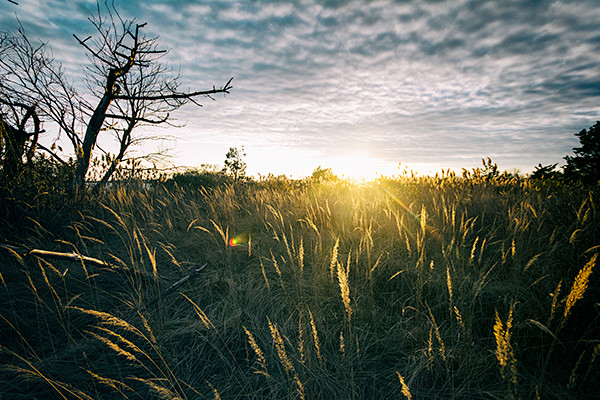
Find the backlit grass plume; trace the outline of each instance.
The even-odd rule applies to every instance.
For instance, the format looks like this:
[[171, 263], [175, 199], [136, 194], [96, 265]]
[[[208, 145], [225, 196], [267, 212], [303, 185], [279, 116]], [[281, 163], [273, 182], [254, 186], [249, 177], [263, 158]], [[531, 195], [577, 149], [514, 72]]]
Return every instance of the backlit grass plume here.
[[495, 354], [500, 366], [500, 372], [503, 379], [512, 384], [509, 391], [511, 399], [514, 395], [514, 388], [517, 383], [517, 363], [511, 341], [513, 322], [513, 306], [511, 305], [507, 319], [505, 323], [503, 323], [497, 311], [495, 315], [495, 323], [493, 328], [496, 341], [496, 347]]
[[259, 364], [262, 369], [255, 372], [260, 373], [267, 374], [266, 360], [263, 352], [258, 345], [255, 338], [249, 330], [244, 326], [242, 326], [248, 338], [248, 342], [255, 353], [257, 357]]
[[346, 312], [347, 320], [350, 321], [352, 313], [352, 309], [350, 303], [350, 294], [349, 277], [350, 261], [350, 257], [348, 257], [348, 263], [345, 268], [341, 263], [337, 262], [337, 274], [340, 290], [341, 297], [343, 302], [344, 306]]
[[296, 386], [299, 397], [303, 400], [305, 398], [303, 385], [300, 379], [292, 362], [285, 349], [285, 345], [282, 337], [277, 326], [274, 324], [267, 318], [269, 327], [277, 352], [280, 361], [282, 365], [286, 371], [292, 378]]
[[412, 400], [412, 396], [409, 389], [408, 385], [406, 384], [404, 379], [402, 375], [398, 372], [396, 370], [396, 373], [399, 379], [402, 389], [402, 393], [405, 397], [408, 400]]
[[592, 257], [588, 263], [580, 270], [576, 277], [572, 287], [566, 300], [564, 314], [563, 314], [565, 323], [568, 318], [570, 312], [572, 308], [583, 296], [588, 286], [589, 278], [596, 263], [597, 258], [598, 254], [596, 252]]

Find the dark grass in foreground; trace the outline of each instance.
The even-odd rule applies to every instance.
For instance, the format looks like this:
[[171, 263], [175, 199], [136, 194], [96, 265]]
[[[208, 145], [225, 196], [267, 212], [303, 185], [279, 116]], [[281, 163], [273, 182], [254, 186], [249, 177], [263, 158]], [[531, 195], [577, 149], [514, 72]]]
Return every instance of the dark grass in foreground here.
[[[600, 360], [599, 295], [597, 256], [600, 243], [597, 188], [585, 189], [516, 179], [397, 178], [356, 187], [341, 181], [326, 183], [267, 182], [205, 189], [119, 187], [100, 194], [76, 208], [56, 203], [22, 212], [13, 203], [1, 229], [2, 241], [34, 248], [83, 254], [113, 263], [113, 268], [38, 258], [0, 249], [0, 381], [0, 398], [88, 398], [361, 399], [597, 398]], [[165, 297], [160, 294], [195, 267], [208, 263], [202, 273]]]

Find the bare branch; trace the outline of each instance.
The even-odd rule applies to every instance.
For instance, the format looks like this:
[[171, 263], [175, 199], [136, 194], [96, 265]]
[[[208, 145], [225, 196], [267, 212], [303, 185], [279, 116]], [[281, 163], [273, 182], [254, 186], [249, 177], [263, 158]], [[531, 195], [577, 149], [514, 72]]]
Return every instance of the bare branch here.
[[175, 93], [162, 95], [150, 96], [130, 96], [120, 95], [114, 96], [115, 99], [128, 100], [157, 100], [180, 99], [189, 99], [193, 97], [202, 96], [208, 96], [212, 94], [225, 93], [230, 94], [229, 90], [233, 87], [229, 85], [233, 78], [231, 78], [225, 86], [219, 89], [214, 88], [210, 90], [185, 93]]
[[66, 162], [62, 159], [54, 152], [50, 149], [41, 144], [37, 143], [36, 147], [46, 152], [51, 156], [57, 161], [63, 165], [67, 165], [67, 162]]
[[140, 307], [140, 310], [144, 310], [148, 307], [157, 302], [162, 298], [174, 292], [178, 288], [185, 283], [196, 276], [207, 266], [207, 262], [201, 266], [191, 269], [189, 273], [184, 277], [174, 283], [162, 293], [156, 296], [148, 301]]
[[169, 117], [168, 113], [163, 119], [158, 120], [154, 120], [141, 117], [136, 117], [123, 115], [107, 114], [106, 115], [107, 118], [120, 119], [128, 121], [135, 120], [135, 121], [144, 122], [152, 124], [161, 124], [167, 122]]
[[87, 45], [86, 41], [92, 37], [90, 36], [83, 40], [79, 39], [75, 34], [73, 34], [74, 38], [83, 46], [96, 58], [100, 61], [113, 67], [114, 67], [114, 64], [110, 61], [100, 55], [99, 52], [94, 51], [92, 48]]
[[39, 249], [28, 249], [21, 246], [16, 246], [4, 243], [0, 243], [0, 248], [13, 252], [22, 257], [33, 256], [44, 258], [62, 260], [74, 262], [83, 262], [102, 268], [106, 268], [112, 270], [129, 271], [128, 267], [119, 267], [114, 264], [95, 258], [72, 252], [68, 253], [64, 252], [58, 252]]

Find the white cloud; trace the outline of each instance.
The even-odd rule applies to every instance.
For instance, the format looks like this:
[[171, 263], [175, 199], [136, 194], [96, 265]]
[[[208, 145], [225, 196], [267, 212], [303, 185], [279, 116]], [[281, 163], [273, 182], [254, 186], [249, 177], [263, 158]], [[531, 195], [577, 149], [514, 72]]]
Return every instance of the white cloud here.
[[[176, 134], [182, 137], [180, 152], [184, 164], [190, 164], [188, 152], [202, 158], [202, 145], [196, 152], [187, 149], [189, 143], [246, 142], [248, 151], [271, 146], [314, 155], [338, 154], [369, 145], [370, 153], [390, 162], [457, 163], [493, 154], [512, 164], [535, 166], [538, 162], [557, 162], [574, 147], [573, 133], [596, 122], [600, 92], [599, 60], [600, 40], [596, 25], [600, 17], [600, 6], [596, 1], [538, 3], [524, 1], [490, 2], [467, 0], [427, 4], [423, 2], [348, 2], [338, 7], [326, 7], [317, 1], [290, 2], [230, 1], [190, 2], [129, 1], [116, 4], [126, 8], [125, 15], [146, 22], [148, 35], [160, 34], [160, 42], [172, 49], [166, 60], [181, 68], [183, 86], [198, 89], [222, 84], [234, 75], [233, 94], [214, 103], [206, 99], [204, 109], [186, 107], [177, 116], [189, 123]], [[81, 59], [82, 49], [74, 45], [69, 31], [89, 32], [86, 12], [94, 3], [87, 0], [60, 6], [55, 1], [42, 3], [22, 0], [19, 8], [0, 3], [0, 10], [16, 9], [26, 28], [44, 33], [55, 49], [56, 56], [71, 65]], [[4, 12], [0, 23], [9, 27], [10, 18]]]

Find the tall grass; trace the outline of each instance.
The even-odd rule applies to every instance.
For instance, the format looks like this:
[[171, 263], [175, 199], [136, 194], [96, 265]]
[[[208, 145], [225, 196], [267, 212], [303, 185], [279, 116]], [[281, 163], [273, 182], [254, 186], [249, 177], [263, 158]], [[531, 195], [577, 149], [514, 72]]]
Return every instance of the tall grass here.
[[[594, 398], [600, 394], [597, 387], [600, 338], [597, 303], [599, 288], [595, 274], [600, 236], [597, 211], [598, 189], [577, 190], [498, 175], [488, 178], [477, 173], [460, 177], [447, 173], [433, 178], [403, 176], [362, 185], [339, 181], [324, 183], [264, 182], [200, 188], [169, 186], [116, 186], [72, 207], [30, 212], [22, 230], [12, 224], [0, 228], [1, 240], [26, 247], [81, 253], [111, 262], [110, 268], [59, 260], [41, 259], [0, 248], [0, 365], [0, 397], [13, 398], [263, 398], [274, 399], [457, 398]], [[208, 267], [167, 296], [166, 288], [206, 262]]]

